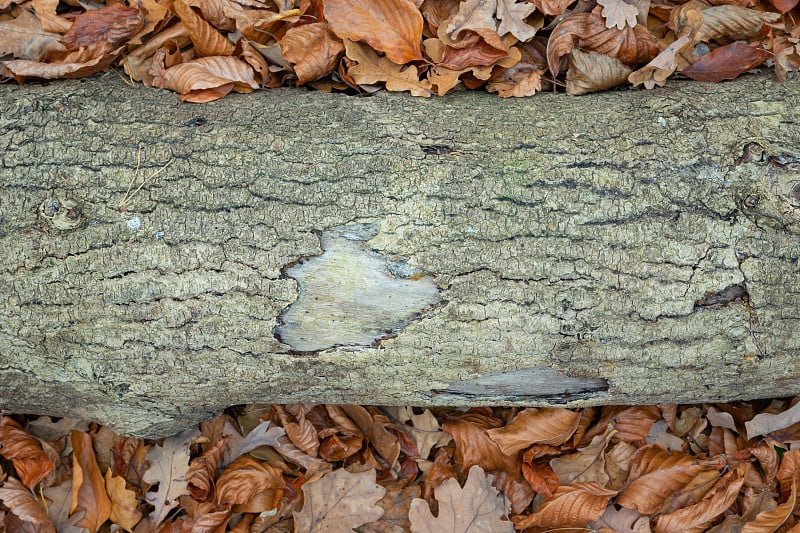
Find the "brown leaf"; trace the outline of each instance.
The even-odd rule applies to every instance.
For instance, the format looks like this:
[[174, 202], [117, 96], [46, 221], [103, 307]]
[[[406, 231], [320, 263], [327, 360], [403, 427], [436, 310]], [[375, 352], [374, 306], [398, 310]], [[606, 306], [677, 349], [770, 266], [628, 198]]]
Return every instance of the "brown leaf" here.
[[41, 531], [49, 531], [55, 533], [55, 529], [52, 525], [43, 505], [21, 482], [14, 478], [9, 477], [0, 486], [0, 501], [15, 515], [25, 522], [42, 525]]
[[598, 4], [603, 7], [601, 15], [606, 21], [606, 26], [609, 28], [616, 27], [621, 30], [627, 26], [632, 28], [637, 25], [638, 9], [624, 0], [598, 0]]
[[737, 41], [728, 45], [717, 48], [702, 57], [687, 68], [681, 70], [681, 74], [698, 81], [717, 83], [721, 81], [734, 79], [743, 73], [756, 67], [772, 56], [771, 52], [751, 46], [741, 41]]
[[302, 490], [305, 501], [301, 511], [293, 513], [295, 522], [295, 531], [302, 531], [312, 533], [324, 532], [329, 533], [351, 533], [353, 529], [377, 520], [383, 515], [383, 510], [375, 504], [384, 496], [385, 489], [375, 483], [376, 475], [375, 470], [370, 469], [363, 472], [354, 474], [342, 469], [338, 469], [312, 482], [304, 484]]
[[365, 533], [398, 533], [406, 531], [410, 531], [411, 526], [409, 517], [410, 505], [415, 498], [419, 498], [421, 490], [419, 485], [401, 488], [396, 486], [391, 486], [387, 487], [386, 493], [381, 500], [376, 504], [385, 511], [378, 521], [362, 526], [361, 530]]
[[618, 509], [614, 504], [609, 504], [601, 517], [596, 521], [589, 524], [589, 528], [598, 529], [603, 532], [605, 527], [612, 533], [651, 533], [649, 522], [649, 517], [631, 509], [623, 508]]
[[248, 457], [240, 457], [225, 470], [219, 477], [217, 481], [217, 503], [223, 505], [244, 504], [258, 493], [268, 489], [283, 490], [285, 483], [280, 469], [271, 465], [257, 461]]
[[143, 476], [143, 480], [150, 485], [159, 485], [157, 490], [148, 492], [145, 496], [146, 502], [156, 507], [149, 517], [154, 529], [163, 521], [171, 510], [178, 505], [178, 497], [188, 493], [185, 477], [189, 467], [189, 444], [197, 435], [197, 431], [193, 430], [166, 438], [161, 446], [153, 446], [147, 455], [147, 460], [150, 466]]
[[753, 521], [746, 523], [742, 528], [740, 533], [753, 533], [772, 532], [778, 529], [792, 515], [797, 499], [797, 485], [796, 481], [792, 485], [791, 494], [787, 501], [773, 509], [760, 512]]
[[538, 10], [546, 15], [562, 15], [570, 4], [574, 3], [574, 0], [534, 0], [534, 4]]
[[[775, 22], [781, 18], [778, 13], [770, 12], [765, 12], [734, 5], [723, 5], [712, 7], [702, 10], [702, 23], [695, 37], [696, 41], [705, 41], [725, 39], [743, 39], [758, 33], [764, 24], [770, 22]], [[676, 34], [680, 29], [676, 27]]]
[[22, 11], [18, 17], [8, 20], [0, 20], [0, 32], [4, 36], [0, 41], [0, 57], [10, 53], [15, 58], [36, 61], [40, 61], [49, 52], [60, 52], [66, 49], [59, 41], [61, 35], [44, 30], [41, 23], [37, 17], [28, 11]]
[[173, 7], [176, 13], [187, 30], [196, 50], [198, 55], [202, 57], [219, 56], [231, 56], [234, 50], [233, 43], [199, 15], [183, 0], [174, 0]]
[[526, 1], [518, 2], [515, 0], [497, 0], [497, 11], [496, 15], [500, 22], [497, 32], [502, 36], [510, 33], [520, 41], [524, 42], [528, 41], [534, 37], [537, 30], [532, 26], [526, 23], [525, 20], [535, 9], [535, 5]]
[[[494, 30], [478, 29], [477, 30], [464, 32], [460, 40], [452, 45], [445, 45], [441, 50], [441, 56], [437, 58], [438, 65], [453, 70], [462, 70], [474, 67], [494, 65], [509, 56], [510, 51]], [[517, 61], [512, 61], [508, 66], [512, 65]], [[431, 40], [426, 40], [427, 45]]]
[[132, 532], [137, 523], [141, 520], [142, 514], [137, 508], [139, 500], [135, 492], [126, 488], [126, 482], [124, 478], [117, 476], [113, 476], [110, 469], [106, 471], [105, 480], [106, 489], [111, 503], [110, 521], [128, 532]]
[[611, 497], [618, 493], [615, 491], [609, 490], [596, 483], [577, 483], [572, 485], [558, 487], [552, 498], [545, 501], [538, 511], [529, 515], [513, 517], [514, 523], [517, 529], [521, 530], [534, 527], [555, 528], [584, 527], [589, 523], [598, 520], [605, 510]]
[[220, 438], [205, 452], [191, 461], [185, 477], [187, 484], [187, 488], [192, 497], [199, 502], [210, 501], [214, 499], [215, 481], [218, 467], [221, 462], [227, 446], [227, 441], [234, 437], [227, 435]]
[[799, 0], [769, 0], [770, 4], [772, 4], [781, 14], [785, 14], [796, 7], [800, 3]]
[[447, 35], [453, 40], [457, 40], [462, 31], [481, 29], [497, 30], [497, 22], [495, 18], [495, 13], [497, 9], [497, 0], [465, 0], [460, 3], [457, 14], [453, 16], [448, 25], [444, 28]]
[[781, 498], [788, 498], [793, 484], [795, 475], [800, 471], [800, 448], [785, 451], [781, 459], [781, 462], [775, 478], [779, 481]]
[[643, 514], [651, 514], [660, 510], [667, 500], [694, 480], [700, 473], [713, 470], [714, 466], [698, 464], [694, 457], [678, 452], [669, 452], [655, 445], [648, 445], [638, 449], [630, 459], [629, 484], [616, 499], [616, 504], [629, 508], [634, 509]]
[[139, 7], [127, 7], [122, 2], [97, 9], [87, 11], [77, 16], [69, 30], [60, 41], [71, 50], [81, 47], [88, 47], [97, 43], [104, 43], [111, 49], [116, 47], [138, 32], [144, 24], [144, 15]]
[[215, 56], [200, 58], [173, 66], [167, 69], [158, 69], [155, 60], [151, 72], [155, 73], [153, 82], [155, 86], [172, 90], [181, 94], [181, 100], [199, 103], [215, 100], [223, 97], [233, 90], [240, 92], [249, 92], [259, 87], [255, 80], [252, 68], [245, 62], [235, 57], [229, 56]]
[[39, 441], [27, 433], [10, 417], [1, 417], [0, 422], [0, 454], [12, 462], [17, 473], [24, 485], [32, 489], [36, 486], [55, 469], [54, 462], [48, 457]]
[[46, 31], [61, 34], [67, 32], [72, 25], [73, 21], [60, 16], [57, 12], [59, 0], [33, 0], [32, 5], [36, 16], [41, 22], [42, 27]]
[[345, 45], [347, 57], [359, 63], [346, 71], [359, 84], [372, 84], [378, 82], [384, 82], [387, 90], [394, 91], [408, 91], [415, 96], [428, 97], [432, 95], [432, 89], [428, 80], [420, 80], [417, 67], [410, 65], [404, 68], [383, 57], [378, 56], [372, 49], [363, 44], [345, 39]]
[[433, 517], [427, 502], [422, 499], [415, 499], [411, 505], [409, 516], [412, 533], [436, 533], [444, 531], [456, 531], [468, 533], [512, 533], [514, 528], [512, 523], [504, 519], [508, 513], [508, 502], [491, 484], [492, 476], [487, 476], [479, 466], [472, 466], [463, 489], [455, 478], [450, 478], [435, 489], [434, 493], [438, 504], [438, 517]]
[[592, 52], [586, 53], [574, 48], [571, 52], [571, 62], [566, 79], [567, 85], [566, 92], [571, 95], [580, 95], [610, 89], [626, 82], [632, 70], [615, 58], [602, 54]]
[[334, 33], [343, 40], [367, 42], [373, 49], [383, 52], [389, 60], [397, 64], [403, 64], [411, 61], [422, 60], [421, 47], [423, 20], [421, 14], [412, 0], [325, 0], [324, 5], [324, 15]]
[[[757, 415], [745, 423], [745, 427], [748, 439], [752, 439], [759, 436], [784, 429], [796, 423], [800, 422], [800, 401], [793, 406], [778, 414], [771, 414], [763, 413]], [[732, 6], [721, 6], [724, 7], [734, 7]]]
[[609, 480], [605, 467], [605, 450], [612, 438], [616, 435], [616, 431], [611, 429], [612, 425], [608, 424], [606, 434], [596, 436], [587, 447], [579, 448], [577, 452], [569, 455], [552, 459], [549, 464], [558, 475], [560, 485], [567, 485], [577, 482], [595, 482], [605, 487]]
[[520, 44], [514, 47], [520, 51], [521, 57], [516, 64], [507, 68], [495, 69], [486, 88], [491, 92], [496, 92], [502, 97], [520, 97], [531, 96], [544, 89], [543, 78], [547, 65], [545, 55], [546, 41], [536, 38], [533, 42]]
[[703, 533], [714, 519], [728, 509], [735, 501], [739, 495], [739, 491], [743, 484], [748, 471], [750, 467], [750, 463], [741, 463], [722, 477], [712, 489], [696, 504], [658, 517], [656, 522], [655, 533]]
[[578, 13], [570, 16], [556, 26], [553, 30], [548, 45], [547, 53], [549, 70], [556, 76], [563, 69], [561, 58], [567, 55], [576, 46], [585, 51], [592, 51], [614, 57], [623, 63], [628, 65], [646, 63], [658, 54], [660, 48], [658, 42], [641, 24], [634, 28], [626, 27], [622, 30], [615, 28], [607, 28], [604, 19], [596, 13]]
[[281, 50], [284, 58], [294, 64], [294, 70], [298, 78], [297, 82], [298, 86], [321, 78], [328, 75], [335, 69], [344, 50], [344, 46], [330, 29], [327, 23], [321, 22], [291, 27], [280, 42]]
[[645, 66], [630, 74], [628, 79], [631, 84], [635, 86], [642, 84], [648, 89], [652, 89], [656, 86], [663, 86], [666, 82], [667, 78], [677, 69], [682, 68], [688, 64], [685, 57], [694, 46], [696, 44], [688, 34], [677, 39]]
[[577, 412], [561, 408], [529, 408], [521, 411], [505, 427], [488, 430], [488, 437], [497, 442], [504, 454], [511, 455], [537, 443], [541, 444], [560, 445], [567, 441], [575, 431], [581, 415]]
[[470, 469], [473, 465], [480, 465], [485, 471], [492, 472], [504, 471], [515, 472], [519, 470], [520, 461], [515, 457], [504, 454], [497, 443], [489, 437], [486, 427], [464, 420], [445, 422], [442, 428], [453, 437], [460, 460], [461, 471]]
[[75, 524], [87, 528], [91, 533], [96, 533], [110, 516], [111, 512], [111, 503], [108, 497], [103, 476], [98, 467], [94, 453], [93, 445], [91, 436], [86, 433], [73, 430], [70, 437], [70, 442], [73, 448], [72, 461], [73, 466], [72, 497], [70, 508], [71, 515], [79, 511], [85, 511], [84, 517]]
[[81, 78], [107, 69], [123, 50], [123, 46], [106, 54], [81, 62], [51, 63], [23, 60], [4, 61], [0, 76], [12, 76], [21, 84], [29, 78], [53, 79], [58, 78]]
[[559, 476], [548, 464], [523, 462], [522, 467], [523, 476], [537, 494], [540, 494], [547, 498], [551, 497], [559, 485]]
[[439, 422], [429, 409], [425, 409], [420, 415], [414, 414], [413, 408], [407, 407], [389, 407], [386, 409], [396, 412], [394, 416], [404, 422], [411, 422], [411, 425], [405, 428], [410, 434], [415, 441], [418, 452], [421, 459], [427, 459], [431, 451], [434, 447], [444, 446], [452, 440], [451, 436], [442, 431]]

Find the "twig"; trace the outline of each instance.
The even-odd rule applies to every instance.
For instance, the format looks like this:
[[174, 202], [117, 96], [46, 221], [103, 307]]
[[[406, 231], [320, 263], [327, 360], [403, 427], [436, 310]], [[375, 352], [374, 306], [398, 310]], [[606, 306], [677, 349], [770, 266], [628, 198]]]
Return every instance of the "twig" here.
[[123, 212], [127, 211], [127, 203], [146, 185], [167, 168], [171, 163], [173, 159], [172, 158], [163, 166], [146, 177], [136, 189], [132, 191], [131, 190], [138, 176], [141, 162], [141, 146], [140, 144], [137, 155], [137, 164], [135, 172], [129, 183], [128, 187], [124, 196], [118, 205], [118, 209]]

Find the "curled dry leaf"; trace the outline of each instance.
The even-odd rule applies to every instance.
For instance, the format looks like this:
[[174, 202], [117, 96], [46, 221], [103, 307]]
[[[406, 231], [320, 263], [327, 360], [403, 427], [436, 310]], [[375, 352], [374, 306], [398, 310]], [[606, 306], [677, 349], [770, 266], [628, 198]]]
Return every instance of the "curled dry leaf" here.
[[574, 433], [580, 419], [580, 413], [562, 408], [529, 408], [522, 411], [508, 424], [501, 428], [487, 430], [489, 437], [497, 443], [504, 454], [511, 455], [528, 447], [533, 444], [541, 444], [560, 445], [566, 442]]
[[740, 463], [720, 479], [717, 483], [697, 504], [683, 508], [671, 513], [660, 515], [656, 522], [655, 533], [703, 533], [715, 518], [727, 510], [736, 500], [750, 467], [750, 463]]
[[639, 64], [648, 62], [659, 53], [660, 47], [656, 39], [641, 24], [633, 28], [627, 26], [622, 30], [615, 28], [607, 28], [604, 19], [596, 13], [578, 13], [570, 16], [555, 27], [549, 40], [547, 51], [548, 65], [551, 72], [556, 76], [563, 68], [562, 59], [576, 46], [585, 51], [591, 51], [614, 57], [624, 64]]
[[139, 501], [135, 491], [126, 489], [126, 482], [124, 478], [117, 476], [113, 476], [110, 469], [106, 471], [105, 480], [105, 485], [111, 504], [110, 520], [126, 531], [132, 532], [137, 523], [142, 519], [142, 513], [137, 509]]
[[97, 9], [89, 10], [77, 16], [69, 30], [60, 41], [70, 50], [93, 45], [97, 43], [104, 43], [111, 49], [116, 47], [138, 32], [144, 24], [144, 14], [139, 7], [127, 7], [122, 2]]
[[420, 80], [417, 68], [412, 65], [402, 67], [384, 57], [380, 57], [369, 47], [360, 43], [345, 39], [346, 56], [358, 63], [348, 68], [347, 72], [357, 83], [366, 85], [383, 82], [388, 90], [395, 91], [409, 91], [412, 95], [428, 97], [432, 95], [432, 89], [429, 80]]
[[35, 15], [39, 19], [44, 30], [50, 32], [62, 34], [68, 31], [72, 25], [73, 21], [59, 15], [57, 11], [60, 0], [32, 0], [32, 4]]
[[125, 47], [121, 47], [104, 55], [82, 62], [49, 63], [24, 60], [14, 60], [4, 61], [0, 76], [13, 76], [20, 84], [30, 78], [52, 79], [61, 78], [81, 78], [107, 69]]
[[436, 533], [444, 531], [471, 533], [513, 533], [514, 529], [513, 524], [505, 519], [508, 513], [508, 501], [491, 484], [492, 476], [487, 476], [479, 466], [472, 466], [469, 471], [467, 479], [462, 489], [455, 478], [449, 478], [434, 490], [435, 497], [438, 503], [438, 516], [434, 517], [426, 501], [418, 498], [412, 502], [409, 516], [412, 533]]
[[520, 60], [510, 67], [498, 69], [492, 75], [487, 86], [489, 92], [496, 92], [502, 97], [520, 97], [531, 96], [540, 91], [547, 88], [543, 83], [543, 77], [547, 68], [546, 57], [546, 41], [536, 38], [533, 42], [520, 44], [513, 48], [518, 49], [521, 55]]
[[591, 522], [598, 520], [604, 512], [610, 499], [618, 493], [615, 491], [609, 490], [596, 483], [577, 483], [571, 485], [558, 487], [552, 498], [545, 501], [538, 511], [532, 514], [513, 518], [515, 526], [519, 530], [536, 527], [553, 528], [576, 527], [585, 527]]
[[258, 493], [267, 489], [282, 490], [284, 486], [284, 480], [280, 469], [274, 466], [254, 460], [248, 457], [240, 457], [229, 466], [219, 477], [217, 481], [217, 504], [224, 505], [243, 504], [247, 502]]
[[187, 471], [185, 478], [189, 492], [196, 501], [200, 502], [209, 501], [214, 499], [214, 489], [217, 470], [225, 452], [228, 440], [233, 436], [226, 435], [216, 441], [211, 448], [198, 457], [192, 460]]
[[776, 477], [779, 483], [781, 496], [786, 499], [790, 493], [791, 488], [795, 482], [795, 477], [800, 471], [800, 448], [784, 451]]
[[32, 489], [36, 486], [55, 469], [55, 464], [42, 447], [39, 440], [25, 432], [11, 417], [1, 417], [0, 422], [0, 454], [12, 462], [17, 473], [24, 485]]
[[187, 30], [190, 37], [194, 45], [198, 55], [202, 57], [217, 56], [229, 56], [234, 52], [234, 47], [233, 43], [199, 15], [183, 0], [175, 0], [173, 3], [173, 8]]
[[770, 22], [775, 22], [781, 18], [778, 13], [765, 12], [734, 5], [723, 5], [707, 8], [702, 11], [702, 24], [695, 37], [699, 41], [705, 41], [725, 39], [743, 39], [758, 33], [764, 24]]
[[155, 58], [153, 66], [155, 70], [150, 69], [154, 76], [153, 82], [155, 86], [169, 89], [180, 93], [182, 100], [199, 103], [215, 100], [224, 96], [233, 90], [240, 92], [249, 92], [259, 87], [254, 78], [253, 69], [245, 62], [235, 57], [227, 56], [215, 56], [200, 58], [173, 66], [167, 69], [163, 69], [159, 72]]
[[740, 533], [760, 533], [768, 531], [771, 532], [776, 530], [786, 522], [794, 510], [797, 499], [797, 482], [795, 481], [792, 485], [791, 493], [787, 501], [773, 509], [760, 512], [752, 521], [745, 524], [740, 531]]
[[750, 439], [786, 428], [796, 423], [800, 422], [800, 401], [790, 408], [778, 414], [768, 414], [764, 413], [756, 415], [753, 419], [745, 423], [747, 438]]
[[96, 533], [109, 517], [111, 513], [111, 502], [106, 491], [104, 478], [98, 467], [93, 448], [92, 438], [87, 433], [73, 430], [70, 436], [70, 442], [73, 448], [72, 459], [73, 468], [72, 485], [72, 499], [70, 507], [70, 516], [82, 511], [85, 513], [83, 518], [75, 523], [78, 526], [85, 527], [92, 533]]
[[375, 504], [384, 496], [386, 489], [375, 483], [376, 477], [375, 470], [371, 469], [360, 473], [351, 473], [343, 469], [338, 469], [321, 477], [315, 481], [304, 484], [302, 490], [305, 501], [301, 512], [294, 512], [295, 530], [313, 533], [323, 532], [330, 533], [351, 533], [353, 529], [377, 520], [383, 515], [383, 510]]
[[39, 531], [46, 531], [55, 533], [55, 529], [52, 525], [43, 505], [20, 481], [12, 477], [8, 477], [0, 486], [0, 501], [15, 515], [22, 521], [40, 525]]
[[344, 50], [344, 46], [330, 29], [327, 23], [319, 22], [290, 28], [280, 42], [282, 54], [285, 59], [294, 64], [294, 70], [298, 78], [297, 85], [301, 85], [321, 78], [331, 73], [335, 69]]
[[495, 18], [495, 14], [497, 6], [496, 0], [467, 0], [460, 3], [457, 14], [452, 17], [448, 25], [444, 28], [447, 35], [454, 40], [458, 39], [462, 31], [468, 30], [485, 29], [496, 31], [497, 27], [497, 22]]
[[422, 15], [412, 0], [325, 0], [324, 5], [324, 15], [334, 33], [343, 40], [367, 42], [373, 49], [383, 52], [389, 60], [397, 64], [403, 64], [411, 61], [422, 60], [421, 45], [423, 22]]
[[605, 450], [612, 438], [616, 435], [616, 431], [611, 429], [612, 425], [610, 423], [605, 434], [595, 436], [587, 447], [579, 448], [577, 452], [569, 455], [552, 459], [549, 464], [558, 475], [560, 484], [565, 485], [577, 482], [595, 482], [603, 486], [608, 483], [609, 477], [606, 471], [605, 456]]
[[645, 66], [634, 72], [629, 75], [628, 79], [631, 84], [635, 86], [643, 84], [648, 89], [652, 89], [656, 86], [663, 86], [666, 82], [667, 78], [676, 70], [682, 68], [688, 64], [685, 58], [694, 46], [694, 42], [688, 34], [676, 40]]
[[592, 52], [586, 53], [574, 48], [571, 52], [571, 62], [566, 79], [567, 86], [566, 92], [571, 95], [579, 95], [606, 90], [627, 82], [632, 70], [615, 58], [602, 54]]

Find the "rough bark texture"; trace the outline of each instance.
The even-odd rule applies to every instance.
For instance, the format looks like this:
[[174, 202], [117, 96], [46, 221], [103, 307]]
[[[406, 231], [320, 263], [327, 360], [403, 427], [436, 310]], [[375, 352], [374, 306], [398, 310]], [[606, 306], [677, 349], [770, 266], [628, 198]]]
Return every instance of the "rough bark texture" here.
[[[695, 402], [800, 394], [800, 171], [800, 82], [758, 77], [724, 84], [674, 83], [652, 92], [618, 92], [575, 98], [556, 94], [511, 101], [480, 93], [463, 93], [429, 101], [386, 92], [363, 98], [290, 90], [266, 91], [205, 105], [179, 105], [173, 93], [124, 85], [112, 74], [88, 80], [0, 87], [0, 405], [7, 411], [92, 417], [126, 433], [149, 436], [171, 433], [234, 404], [266, 401], [432, 405], [468, 404], [581, 405], [633, 402]], [[119, 209], [136, 169], [139, 146], [142, 160], [136, 183], [172, 162]]]

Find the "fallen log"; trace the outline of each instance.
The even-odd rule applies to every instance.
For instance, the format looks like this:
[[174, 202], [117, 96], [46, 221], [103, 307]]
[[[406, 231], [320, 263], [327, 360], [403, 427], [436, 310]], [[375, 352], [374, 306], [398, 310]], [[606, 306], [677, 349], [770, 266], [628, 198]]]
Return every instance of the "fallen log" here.
[[254, 402], [320, 402], [419, 405], [567, 405], [697, 402], [800, 394], [800, 113], [800, 79], [778, 83], [766, 75], [715, 85], [675, 82], [655, 91], [605, 93], [578, 98], [547, 94], [511, 101], [476, 92], [428, 100], [383, 92], [367, 98], [275, 89], [203, 105], [179, 105], [173, 93], [125, 85], [110, 74], [86, 80], [0, 87], [0, 407], [7, 412], [90, 417], [130, 435], [155, 436], [176, 432], [231, 405]]

